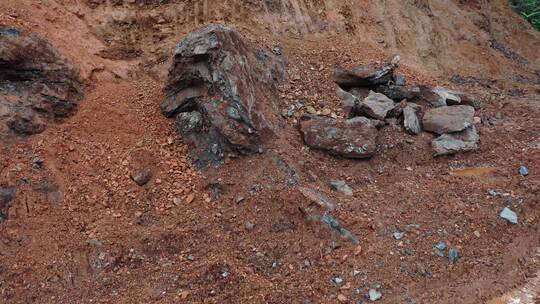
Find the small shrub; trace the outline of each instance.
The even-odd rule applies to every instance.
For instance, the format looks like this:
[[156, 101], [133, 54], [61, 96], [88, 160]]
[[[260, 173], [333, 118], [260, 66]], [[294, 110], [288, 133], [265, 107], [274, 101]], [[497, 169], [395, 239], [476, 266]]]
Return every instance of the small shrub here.
[[512, 7], [522, 15], [526, 19], [536, 28], [540, 31], [540, 0], [510, 0]]

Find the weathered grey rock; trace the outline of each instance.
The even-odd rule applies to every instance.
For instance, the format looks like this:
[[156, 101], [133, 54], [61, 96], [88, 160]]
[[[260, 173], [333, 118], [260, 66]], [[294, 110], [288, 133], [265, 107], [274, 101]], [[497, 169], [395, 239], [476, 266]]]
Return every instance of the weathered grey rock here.
[[179, 112], [188, 111], [194, 108], [194, 104], [196, 103], [197, 99], [205, 95], [206, 90], [202, 85], [197, 87], [190, 87], [183, 90], [173, 95], [168, 96], [164, 101], [161, 106], [161, 110], [167, 117], [171, 117]]
[[370, 301], [374, 302], [380, 300], [382, 297], [382, 293], [379, 291], [375, 289], [369, 289], [369, 291], [368, 293]]
[[481, 107], [481, 103], [477, 99], [462, 92], [450, 90], [442, 87], [438, 87], [432, 88], [425, 86], [420, 86], [420, 95], [419, 97], [434, 107], [439, 107], [459, 105], [466, 105], [471, 106], [477, 109]]
[[509, 208], [507, 207], [506, 207], [501, 211], [500, 216], [500, 217], [508, 221], [509, 223], [514, 224], [518, 224], [518, 217], [516, 213]]
[[378, 85], [385, 84], [392, 80], [394, 71], [397, 67], [399, 62], [399, 56], [394, 56], [388, 62], [380, 64], [369, 64], [361, 65], [351, 70], [346, 70], [342, 68], [337, 68], [333, 76], [334, 82], [338, 84], [342, 88], [346, 90], [356, 87], [373, 87]]
[[20, 34], [20, 32], [18, 30], [10, 28], [1, 28], [0, 31], [0, 35], [15, 36], [19, 36]]
[[371, 91], [368, 97], [367, 97], [359, 104], [358, 109], [358, 113], [374, 119], [383, 120], [387, 117], [388, 112], [394, 109], [395, 105], [394, 101], [382, 94]]
[[398, 74], [394, 74], [394, 78], [393, 79], [394, 85], [399, 86], [405, 86], [407, 84], [406, 77], [404, 75]]
[[351, 88], [348, 92], [354, 95], [359, 101], [364, 99], [368, 96], [371, 91], [370, 89], [366, 88]]
[[334, 119], [322, 117], [306, 117], [301, 123], [301, 131], [304, 141], [309, 147], [327, 152], [327, 153], [348, 158], [370, 158], [374, 153], [376, 148], [377, 132], [376, 128], [372, 124], [367, 124], [362, 121], [353, 119], [345, 121], [338, 121]]
[[151, 179], [153, 174], [152, 173], [150, 170], [143, 170], [132, 176], [133, 181], [139, 186], [143, 186], [147, 184]]
[[420, 134], [422, 130], [419, 119], [418, 120], [417, 113], [418, 109], [419, 111], [419, 106], [415, 104], [408, 104], [408, 105], [404, 107], [403, 112], [404, 120], [403, 118], [404, 127], [407, 132], [411, 134], [416, 135]]
[[425, 130], [439, 134], [458, 132], [463, 130], [473, 125], [474, 123], [474, 117], [475, 111], [473, 107], [469, 106], [452, 106], [450, 107], [445, 107], [433, 108], [427, 111], [426, 112], [423, 117], [423, 126]]
[[191, 146], [190, 155], [197, 160], [196, 164], [202, 168], [212, 165], [219, 166], [226, 151], [241, 153], [256, 152], [265, 141], [272, 137], [279, 126], [279, 110], [277, 106], [278, 94], [277, 85], [285, 78], [284, 67], [286, 62], [283, 58], [249, 44], [233, 29], [223, 25], [212, 25], [190, 33], [175, 49], [173, 61], [165, 88], [166, 98], [162, 105], [163, 114], [170, 117], [182, 112], [198, 112], [199, 114], [177, 119], [177, 127], [182, 137], [187, 129], [179, 125], [184, 122], [191, 123], [200, 118], [196, 128], [187, 127], [191, 135], [185, 141]]
[[12, 187], [0, 187], [0, 220], [6, 216], [6, 208], [9, 202], [11, 202], [16, 196], [16, 188]]
[[432, 141], [432, 147], [435, 152], [435, 156], [449, 155], [458, 153], [459, 152], [463, 152], [472, 151], [478, 149], [479, 136], [474, 126], [471, 126], [463, 131], [455, 133], [448, 134], [444, 134], [440, 136]]
[[41, 118], [30, 109], [24, 109], [20, 110], [12, 110], [12, 116], [7, 119], [6, 124], [11, 130], [17, 134], [22, 135], [29, 135], [41, 133], [45, 130], [45, 124]]
[[359, 123], [363, 124], [370, 125], [378, 129], [379, 129], [385, 126], [387, 122], [375, 119], [371, 119], [366, 117], [360, 116], [359, 116], [348, 119], [349, 124], [350, 123]]
[[529, 169], [525, 166], [520, 166], [519, 170], [518, 171], [521, 176], [525, 176], [524, 177], [529, 175]]
[[16, 195], [16, 188], [12, 187], [6, 187], [8, 188], [0, 187], [0, 208], [2, 208], [8, 203], [14, 199]]
[[77, 103], [82, 99], [82, 93], [78, 71], [45, 40], [35, 35], [23, 35], [15, 30], [7, 29], [0, 32], [0, 141], [11, 139], [19, 135], [29, 135], [42, 132], [45, 128], [47, 122], [64, 118], [71, 115], [75, 112]]
[[352, 117], [359, 102], [357, 97], [355, 95], [340, 88], [337, 88], [337, 93], [341, 100], [341, 107], [346, 117]]
[[397, 102], [405, 99], [409, 101], [418, 99], [421, 95], [420, 87], [412, 86], [385, 85], [377, 86], [375, 89], [376, 92], [383, 94], [389, 98]]
[[351, 187], [344, 181], [340, 180], [334, 180], [336, 181], [331, 181], [330, 185], [333, 190], [341, 193], [347, 196], [351, 196], [353, 195], [353, 191]]
[[446, 102], [443, 101], [445, 100], [441, 100], [441, 97], [436, 93], [435, 93], [431, 87], [422, 85], [423, 86], [419, 86], [420, 90], [420, 99], [422, 100], [433, 107], [440, 107], [447, 106]]
[[460, 104], [461, 102], [461, 96], [460, 98], [461, 93], [456, 92], [442, 87], [434, 87], [433, 92], [439, 96], [439, 103], [442, 105], [447, 105], [447, 106], [451, 105]]

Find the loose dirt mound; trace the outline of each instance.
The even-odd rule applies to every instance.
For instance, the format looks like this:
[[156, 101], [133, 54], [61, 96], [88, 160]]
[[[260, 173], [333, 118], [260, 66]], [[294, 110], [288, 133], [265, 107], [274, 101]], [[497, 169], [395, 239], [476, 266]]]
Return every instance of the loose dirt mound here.
[[[79, 66], [88, 92], [76, 115], [42, 133], [10, 145], [0, 145], [0, 192], [6, 218], [0, 225], [0, 303], [72, 303], [74, 298], [81, 302], [156, 303], [357, 303], [382, 294], [377, 303], [481, 303], [519, 287], [534, 288], [538, 271], [540, 171], [540, 116], [538, 104], [539, 35], [502, 1], [176, 1], [150, 1], [0, 0], [0, 27], [15, 28], [24, 33], [34, 31], [47, 38], [61, 54]], [[174, 122], [162, 116], [163, 86], [175, 45], [189, 32], [211, 22], [227, 23], [260, 48], [281, 52], [288, 60], [288, 83], [281, 85], [276, 102], [287, 123], [264, 154], [225, 158], [222, 168], [201, 173], [191, 167], [186, 146], [174, 133]], [[399, 51], [403, 61], [396, 73], [405, 75], [409, 84], [442, 85], [473, 93], [484, 102], [477, 112], [481, 142], [477, 152], [435, 159], [430, 145], [433, 134], [406, 135], [400, 125], [390, 125], [380, 130], [378, 148], [371, 161], [342, 159], [306, 148], [298, 130], [300, 118], [299, 104], [315, 114], [345, 118], [332, 76], [337, 66], [347, 68], [378, 61]], [[518, 214], [518, 224], [513, 225], [498, 216], [506, 206]], [[148, 171], [151, 180], [139, 187], [131, 178]], [[521, 177], [517, 168], [527, 166], [530, 175]]]

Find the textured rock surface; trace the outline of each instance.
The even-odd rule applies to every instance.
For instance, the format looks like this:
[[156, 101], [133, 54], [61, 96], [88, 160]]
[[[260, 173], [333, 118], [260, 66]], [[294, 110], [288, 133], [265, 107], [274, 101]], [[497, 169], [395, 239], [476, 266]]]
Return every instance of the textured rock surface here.
[[395, 108], [395, 103], [390, 99], [384, 95], [379, 93], [372, 92], [359, 104], [357, 111], [359, 114], [364, 115], [368, 117], [380, 120], [384, 120], [387, 116], [388, 112]]
[[394, 79], [394, 71], [397, 67], [400, 59], [399, 56], [395, 56], [387, 62], [380, 64], [369, 64], [361, 65], [351, 70], [347, 70], [342, 68], [337, 68], [333, 76], [334, 82], [342, 88], [346, 90], [356, 87], [373, 87], [379, 85], [386, 84]]
[[330, 154], [350, 158], [370, 158], [374, 154], [376, 146], [377, 130], [373, 125], [367, 124], [362, 120], [352, 119], [344, 121], [338, 121], [334, 119], [321, 117], [310, 117], [301, 122], [301, 132], [304, 140], [307, 145], [312, 148], [324, 151]]
[[419, 111], [419, 106], [414, 104], [409, 104], [404, 107], [403, 112], [403, 116], [404, 127], [407, 132], [411, 134], [416, 135], [420, 134], [422, 130], [421, 127], [417, 114], [418, 109]]
[[4, 30], [0, 35], [0, 141], [9, 139], [17, 135], [28, 135], [42, 132], [46, 126], [46, 122], [63, 118], [69, 116], [75, 112], [77, 104], [82, 97], [78, 75], [78, 71], [65, 59], [45, 40], [34, 35], [22, 35], [17, 31]]
[[284, 60], [268, 52], [249, 45], [234, 29], [221, 25], [211, 25], [205, 28], [190, 33], [175, 49], [173, 61], [165, 91], [167, 96], [162, 105], [162, 110], [165, 115], [170, 117], [182, 112], [191, 113], [177, 118], [176, 125], [180, 135], [185, 137], [192, 147], [191, 153], [201, 168], [210, 165], [219, 165], [226, 151], [232, 151], [244, 153], [256, 151], [266, 139], [274, 134], [279, 118], [276, 102], [278, 98], [276, 85], [284, 79]]
[[375, 91], [382, 94], [395, 101], [398, 102], [404, 99], [410, 100], [414, 100], [420, 97], [421, 91], [419, 87], [413, 86], [409, 86], [387, 85], [375, 87]]
[[451, 106], [449, 107], [441, 107], [428, 110], [423, 117], [423, 126], [425, 130], [440, 134], [458, 132], [463, 130], [473, 125], [475, 111], [473, 107], [469, 106]]
[[463, 152], [472, 151], [478, 149], [478, 143], [480, 138], [474, 126], [472, 126], [460, 132], [448, 134], [444, 134], [433, 140], [432, 145], [435, 152], [435, 156], [449, 155], [458, 153], [459, 152]]

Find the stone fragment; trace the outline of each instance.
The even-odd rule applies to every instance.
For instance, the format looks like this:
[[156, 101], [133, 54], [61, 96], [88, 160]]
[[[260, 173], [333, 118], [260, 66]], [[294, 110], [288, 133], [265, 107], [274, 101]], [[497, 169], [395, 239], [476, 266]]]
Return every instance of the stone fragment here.
[[417, 116], [417, 112], [419, 108], [417, 105], [413, 104], [409, 104], [403, 108], [403, 114], [404, 118], [403, 121], [405, 130], [410, 134], [415, 135], [417, 135], [421, 133], [422, 129], [420, 123], [420, 122]]
[[452, 106], [448, 107], [442, 107], [429, 109], [423, 116], [423, 128], [427, 131], [442, 134], [462, 131], [473, 125], [475, 111], [473, 107], [469, 106]]
[[357, 110], [359, 114], [372, 118], [380, 120], [384, 120], [387, 116], [388, 112], [392, 110], [395, 106], [394, 101], [382, 94], [371, 91], [368, 96], [364, 100], [360, 102]]
[[450, 155], [462, 152], [474, 151], [474, 150], [478, 149], [478, 143], [480, 139], [475, 127], [473, 126], [468, 128], [461, 132], [454, 133], [448, 134], [444, 134], [440, 136], [432, 141], [432, 147], [435, 152], [434, 156]]
[[309, 117], [301, 122], [300, 130], [304, 141], [311, 148], [324, 151], [330, 154], [347, 158], [371, 158], [375, 152], [377, 136], [377, 130], [373, 125], [354, 119], [344, 121], [340, 121], [330, 118], [316, 117]]
[[144, 170], [132, 176], [133, 181], [139, 186], [143, 186], [145, 185], [151, 180], [152, 176], [152, 172], [149, 170]]
[[506, 207], [501, 211], [500, 216], [500, 217], [508, 221], [509, 223], [514, 224], [518, 224], [518, 217], [516, 213], [509, 208], [507, 207]]
[[331, 182], [331, 188], [335, 191], [339, 192], [347, 196], [351, 196], [353, 195], [353, 191], [351, 187], [347, 185], [347, 183], [341, 180], [336, 180]]

